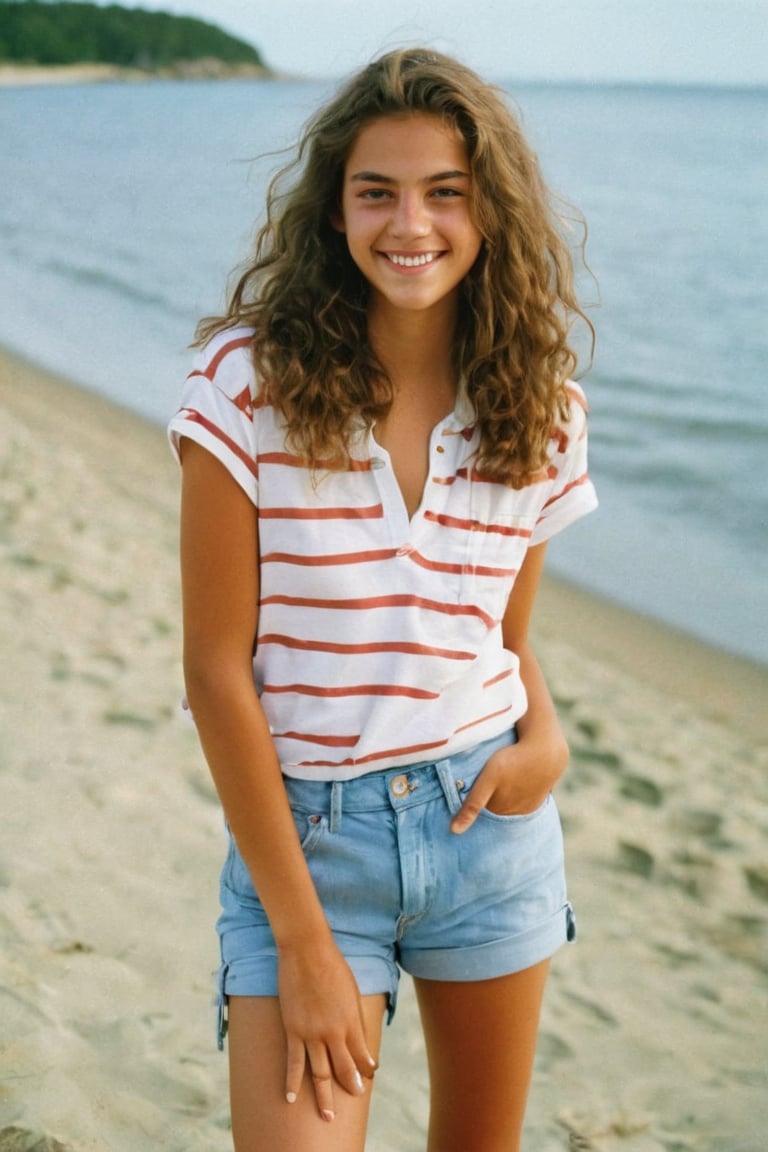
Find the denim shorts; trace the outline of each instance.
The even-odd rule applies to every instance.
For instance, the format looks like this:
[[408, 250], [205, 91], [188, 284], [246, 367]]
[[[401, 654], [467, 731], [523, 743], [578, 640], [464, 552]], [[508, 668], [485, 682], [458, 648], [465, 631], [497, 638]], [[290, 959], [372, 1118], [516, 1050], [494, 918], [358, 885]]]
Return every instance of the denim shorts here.
[[[575, 934], [574, 914], [566, 897], [562, 833], [556, 805], [551, 795], [537, 811], [522, 815], [498, 815], [484, 809], [466, 833], [452, 834], [449, 821], [491, 754], [515, 741], [515, 733], [509, 732], [444, 760], [366, 774], [351, 781], [334, 783], [284, 778], [307, 863], [335, 940], [347, 960], [362, 994], [384, 993], [388, 999], [390, 1021], [394, 1013], [400, 968], [416, 977], [446, 981], [478, 981], [517, 972], [546, 959]], [[217, 923], [222, 959], [218, 982], [220, 1048], [226, 1031], [226, 1007], [229, 996], [277, 996], [277, 952], [269, 921], [231, 835], [220, 887], [222, 911]]]

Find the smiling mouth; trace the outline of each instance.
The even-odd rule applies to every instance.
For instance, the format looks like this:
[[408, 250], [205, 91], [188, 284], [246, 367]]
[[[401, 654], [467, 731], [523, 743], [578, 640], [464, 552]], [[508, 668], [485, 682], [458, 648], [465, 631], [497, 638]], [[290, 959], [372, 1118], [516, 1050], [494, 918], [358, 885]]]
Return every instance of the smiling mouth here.
[[415, 253], [412, 255], [402, 255], [390, 253], [383, 253], [387, 260], [399, 267], [411, 268], [429, 265], [440, 257], [441, 253], [437, 252], [429, 252], [427, 253]]

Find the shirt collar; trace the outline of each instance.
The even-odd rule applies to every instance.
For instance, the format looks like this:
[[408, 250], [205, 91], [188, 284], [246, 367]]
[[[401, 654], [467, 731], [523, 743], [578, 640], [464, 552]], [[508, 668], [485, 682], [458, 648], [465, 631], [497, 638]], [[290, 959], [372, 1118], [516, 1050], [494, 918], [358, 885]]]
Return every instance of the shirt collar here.
[[476, 423], [477, 417], [474, 405], [468, 394], [466, 382], [462, 379], [459, 383], [456, 402], [453, 412], [449, 420], [453, 422], [459, 428], [463, 430], [471, 427]]

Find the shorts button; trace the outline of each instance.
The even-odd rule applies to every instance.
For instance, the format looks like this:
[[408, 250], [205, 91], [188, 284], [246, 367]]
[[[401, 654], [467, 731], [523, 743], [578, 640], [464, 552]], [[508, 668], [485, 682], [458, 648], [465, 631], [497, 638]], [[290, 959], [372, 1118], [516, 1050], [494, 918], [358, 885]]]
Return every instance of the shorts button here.
[[396, 798], [400, 798], [406, 795], [409, 791], [409, 787], [407, 777], [404, 775], [399, 775], [391, 780], [390, 785], [390, 789], [392, 793]]

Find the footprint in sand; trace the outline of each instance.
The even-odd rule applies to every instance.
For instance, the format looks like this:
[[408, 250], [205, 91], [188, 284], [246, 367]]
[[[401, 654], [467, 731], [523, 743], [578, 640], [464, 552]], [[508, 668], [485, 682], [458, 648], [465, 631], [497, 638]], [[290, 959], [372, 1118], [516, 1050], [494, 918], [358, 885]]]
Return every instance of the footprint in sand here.
[[73, 1152], [70, 1145], [65, 1145], [52, 1137], [14, 1126], [0, 1128], [0, 1152]]

